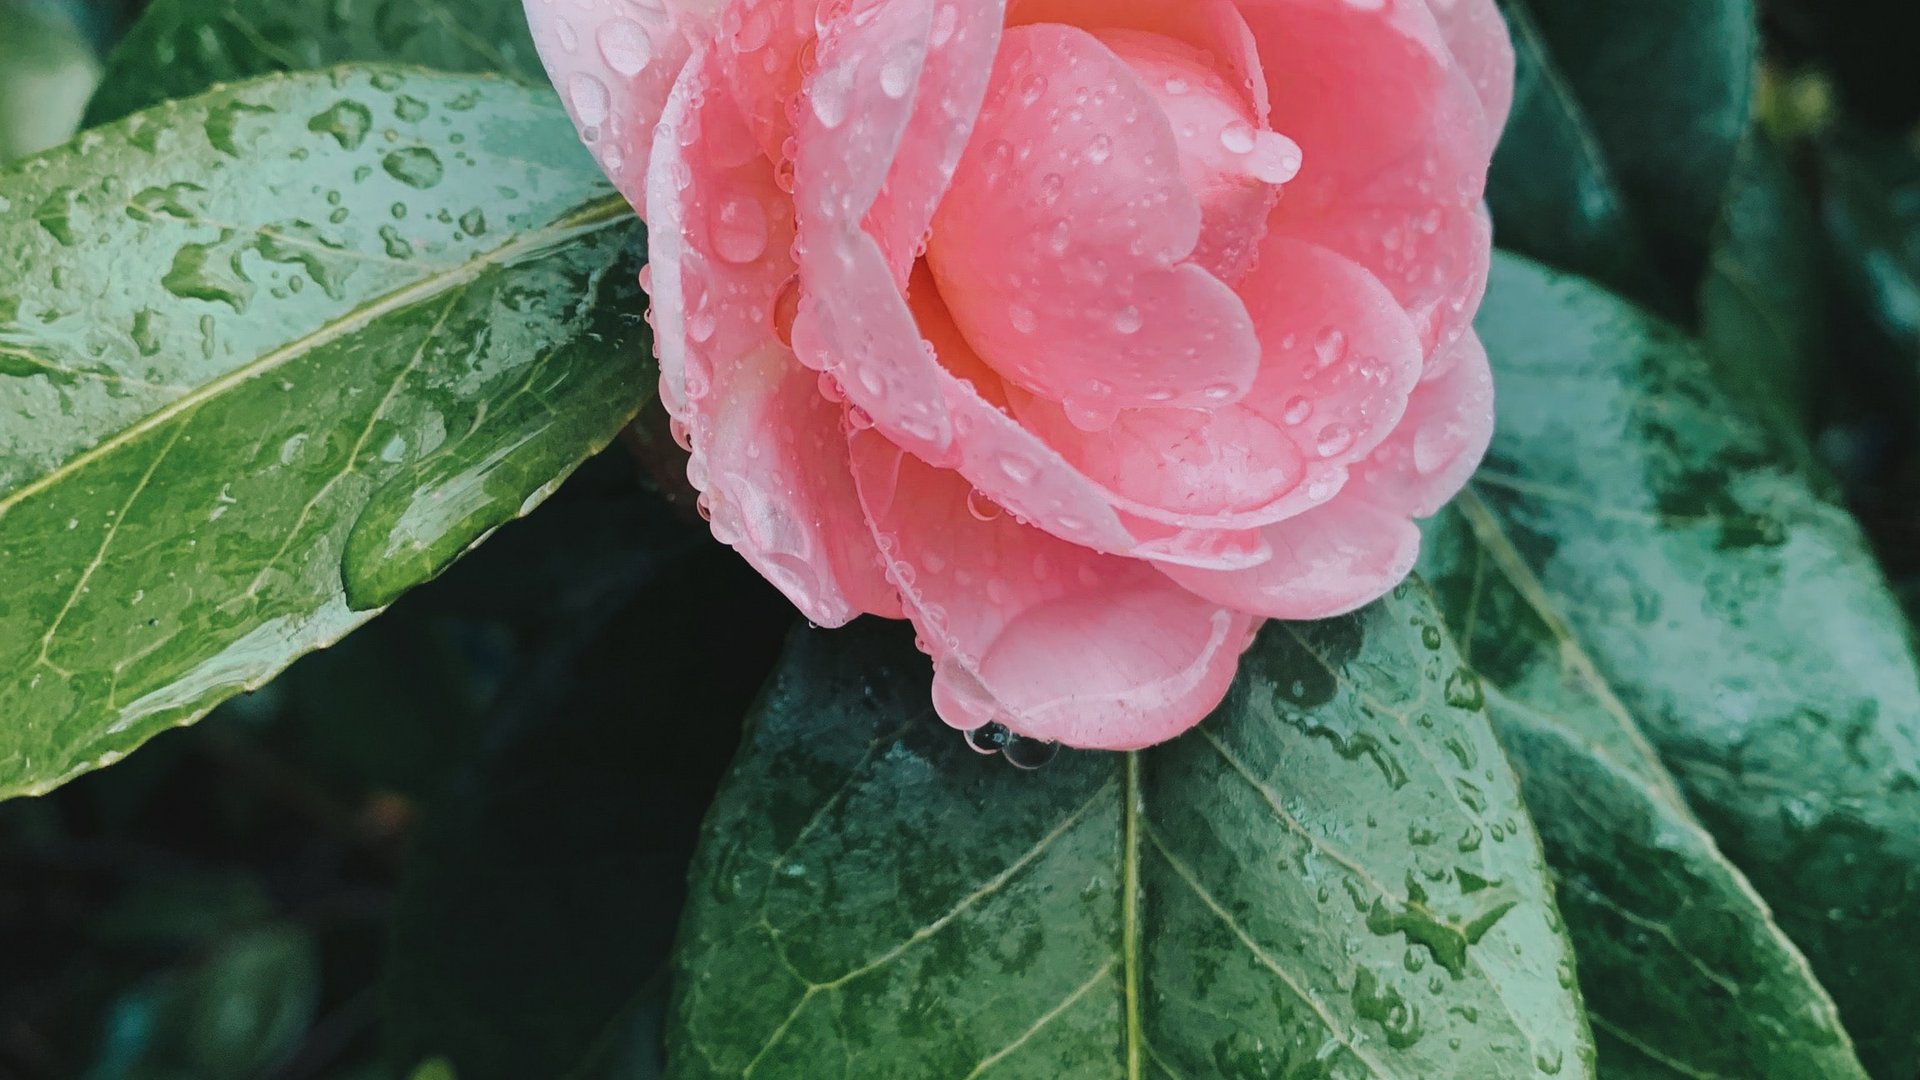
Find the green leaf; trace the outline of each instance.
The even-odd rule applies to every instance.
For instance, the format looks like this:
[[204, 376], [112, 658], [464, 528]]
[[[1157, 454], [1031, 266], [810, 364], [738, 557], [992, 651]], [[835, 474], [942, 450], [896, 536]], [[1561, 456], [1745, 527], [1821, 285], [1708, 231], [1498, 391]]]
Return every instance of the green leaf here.
[[1488, 194], [1503, 245], [1590, 276], [1654, 303], [1672, 303], [1668, 279], [1691, 287], [1705, 258], [1752, 109], [1758, 40], [1751, 0], [1613, 0], [1502, 0], [1518, 55], [1515, 111], [1493, 165]]
[[110, 56], [100, 86], [87, 109], [88, 126], [105, 123], [168, 100], [198, 95], [220, 83], [360, 61], [395, 61], [451, 72], [493, 72], [545, 83], [519, 0], [322, 0], [153, 0]]
[[260, 80], [138, 115], [0, 175], [0, 247], [12, 257], [0, 297], [0, 555], [10, 586], [0, 606], [0, 796], [43, 791], [270, 677], [298, 655], [335, 641], [408, 586], [431, 576], [492, 528], [522, 513], [633, 416], [649, 386], [638, 274], [643, 234], [621, 199], [606, 187], [551, 96], [498, 80], [368, 68]]
[[1068, 753], [1036, 775], [978, 755], [930, 713], [927, 665], [897, 632], [874, 625], [798, 635], [746, 733], [746, 743], [706, 825], [678, 950], [675, 1013], [668, 1028], [671, 1077], [1036, 1078], [1317, 1076], [1335, 1078], [1590, 1076], [1590, 1044], [1534, 834], [1480, 707], [1477, 681], [1459, 663], [1422, 588], [1411, 585], [1358, 615], [1317, 624], [1272, 624], [1260, 635], [1226, 704], [1203, 728], [1161, 748], [1133, 754]]
[[[1502, 394], [1500, 431], [1474, 489], [1515, 564], [1537, 583], [1540, 610], [1556, 611], [1599, 677], [1650, 738], [1728, 857], [1745, 872], [1831, 991], [1872, 1075], [1905, 1079], [1920, 1065], [1920, 970], [1894, 941], [1920, 918], [1920, 677], [1904, 621], [1856, 525], [1806, 470], [1804, 452], [1719, 381], [1721, 375], [1677, 331], [1589, 284], [1511, 257], [1500, 257], [1480, 320]], [[1524, 648], [1504, 633], [1473, 655], [1498, 685], [1512, 685]], [[1531, 687], [1552, 686], [1548, 667], [1512, 691], [1534, 707]]]
[[1824, 305], [1826, 282], [1821, 233], [1810, 199], [1764, 131], [1756, 126], [1742, 145], [1698, 301], [1701, 336], [1725, 373], [1746, 380], [1784, 417], [1804, 423], [1811, 420], [1820, 391], [1827, 340]]
[[1480, 496], [1468, 491], [1428, 527], [1422, 564], [1466, 658], [1485, 681], [1489, 708], [1557, 877], [1559, 902], [1580, 960], [1581, 983], [1599, 1046], [1602, 1075], [1614, 1080], [1625, 1077], [1866, 1080], [1832, 1001], [1754, 890], [1689, 812], [1674, 782]]
[[78, 127], [88, 97], [101, 75], [99, 62], [76, 26], [50, 12], [12, 0], [0, 4], [0, 164], [65, 142]]

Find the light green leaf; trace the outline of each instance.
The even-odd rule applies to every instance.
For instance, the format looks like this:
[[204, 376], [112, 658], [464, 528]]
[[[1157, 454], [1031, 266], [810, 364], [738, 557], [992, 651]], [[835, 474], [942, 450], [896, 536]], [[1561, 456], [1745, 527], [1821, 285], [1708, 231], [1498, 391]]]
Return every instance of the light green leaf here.
[[1560, 906], [1580, 959], [1581, 982], [1599, 1045], [1601, 1074], [1609, 1080], [1737, 1077], [1743, 1080], [1865, 1080], [1832, 1001], [1758, 895], [1689, 812], [1674, 782], [1480, 496], [1468, 491], [1428, 527], [1422, 563], [1466, 657], [1486, 682], [1489, 708], [1557, 876]]
[[543, 83], [544, 74], [530, 38], [521, 0], [153, 0], [110, 55], [103, 80], [86, 112], [88, 125], [105, 123], [168, 100], [197, 95], [221, 83], [358, 61], [399, 61], [444, 71], [500, 73]]
[[1068, 753], [1036, 775], [975, 754], [930, 713], [926, 664], [895, 632], [872, 625], [798, 636], [746, 734], [746, 744], [705, 828], [677, 958], [676, 1010], [669, 1030], [670, 1074], [682, 1080], [717, 1077], [987, 1078], [1268, 1077], [1382, 1078], [1590, 1076], [1590, 1045], [1534, 835], [1480, 706], [1478, 684], [1452, 651], [1424, 589], [1411, 585], [1360, 614], [1320, 624], [1271, 624], [1251, 650], [1229, 700], [1203, 728], [1161, 748], [1133, 754]]
[[519, 514], [633, 416], [649, 386], [638, 274], [642, 232], [619, 196], [606, 187], [550, 96], [497, 80], [368, 67], [257, 81], [138, 115], [0, 175], [0, 245], [12, 258], [0, 290], [0, 563], [7, 575], [0, 617], [0, 796], [43, 791], [268, 678], [299, 654], [332, 642], [504, 521]]
[[1516, 47], [1518, 67], [1514, 113], [1495, 159], [1488, 194], [1502, 244], [1564, 268], [1581, 272], [1657, 304], [1671, 304], [1667, 279], [1690, 287], [1703, 263], [1751, 113], [1759, 39], [1751, 0], [1610, 0], [1501, 0]]
[[[1610, 695], [1651, 740], [1727, 856], [1745, 872], [1830, 990], [1872, 1076], [1905, 1079], [1920, 1065], [1920, 970], [1894, 941], [1920, 918], [1920, 676], [1904, 621], [1857, 527], [1802, 464], [1806, 455], [1779, 426], [1767, 423], [1676, 330], [1585, 282], [1502, 256], [1479, 321], [1501, 389], [1500, 430], [1474, 489], [1488, 516], [1480, 534], [1499, 537], [1514, 567], [1537, 582], [1536, 611], [1554, 611], [1599, 681], [1573, 689], [1611, 710]], [[1570, 721], [1579, 714], [1550, 694], [1554, 669], [1526, 659], [1539, 638], [1498, 625], [1497, 643], [1474, 630], [1474, 661], [1519, 702]], [[1661, 814], [1658, 784], [1613, 740], [1603, 742], [1622, 771], [1604, 784], [1618, 787], [1638, 778], [1647, 806], [1610, 808], [1603, 814]], [[1732, 972], [1733, 956], [1697, 934], [1682, 949]], [[1680, 833], [1695, 865], [1667, 867], [1684, 876], [1708, 871], [1696, 838]], [[1480, 617], [1456, 598], [1452, 618], [1471, 625]], [[1617, 893], [1626, 905], [1650, 903], [1645, 895]], [[1768, 1010], [1743, 998], [1756, 1023]], [[1648, 886], [1616, 880], [1598, 890]]]

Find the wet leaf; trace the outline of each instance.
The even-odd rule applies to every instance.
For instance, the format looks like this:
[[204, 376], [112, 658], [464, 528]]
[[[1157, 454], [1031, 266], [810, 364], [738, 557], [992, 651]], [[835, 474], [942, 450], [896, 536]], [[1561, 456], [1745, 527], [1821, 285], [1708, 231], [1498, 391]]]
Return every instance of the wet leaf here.
[[1036, 1078], [1311, 1076], [1333, 1078], [1590, 1076], [1590, 1047], [1534, 835], [1480, 706], [1476, 681], [1460, 664], [1422, 587], [1413, 586], [1357, 615], [1318, 624], [1272, 624], [1262, 633], [1223, 709], [1199, 731], [1141, 754], [1066, 753], [1035, 774], [977, 754], [930, 713], [926, 664], [891, 626], [798, 634], [747, 732], [745, 745], [705, 827], [677, 957], [669, 1076]]
[[[1802, 464], [1806, 455], [1783, 429], [1766, 422], [1676, 330], [1585, 282], [1502, 256], [1480, 320], [1502, 396], [1500, 432], [1473, 489], [1513, 559], [1537, 584], [1541, 607], [1556, 612], [1599, 678], [1650, 739], [1724, 852], [1745, 872], [1830, 990], [1872, 1076], [1908, 1078], [1920, 1064], [1920, 973], [1900, 935], [1920, 917], [1920, 677], [1904, 621], [1857, 526]], [[1526, 633], [1504, 626], [1497, 643], [1471, 633], [1476, 664], [1520, 702], [1543, 708], [1531, 688], [1552, 688], [1553, 669], [1526, 662]], [[1610, 757], [1654, 796], [1659, 789], [1614, 740]]]
[[1655, 305], [1676, 306], [1671, 281], [1690, 289], [1703, 265], [1751, 112], [1759, 40], [1751, 0], [1619, 0], [1601, 5], [1585, 0], [1502, 0], [1519, 58], [1514, 112], [1493, 166], [1488, 193], [1502, 245], [1600, 280]]
[[635, 414], [649, 383], [637, 276], [642, 230], [575, 140], [551, 96], [499, 80], [369, 67], [265, 79], [138, 115], [0, 175], [0, 245], [14, 259], [0, 305], [0, 558], [8, 579], [0, 604], [1, 796], [45, 790], [268, 678], [300, 654], [332, 642], [531, 504]]
[[489, 72], [519, 76], [536, 83], [545, 81], [519, 0], [338, 0], [290, 3], [285, 0], [153, 0], [111, 54], [100, 86], [87, 109], [87, 124], [98, 125], [168, 100], [196, 95], [217, 85], [269, 74], [315, 69], [352, 61], [393, 61], [453, 72]]
[[1422, 564], [1465, 656], [1485, 682], [1489, 710], [1543, 839], [1557, 880], [1559, 904], [1579, 957], [1579, 975], [1599, 1046], [1603, 1078], [1741, 1077], [1745, 1080], [1866, 1080], [1831, 1000], [1759, 896], [1690, 813], [1674, 781], [1483, 500], [1469, 491], [1428, 527]]

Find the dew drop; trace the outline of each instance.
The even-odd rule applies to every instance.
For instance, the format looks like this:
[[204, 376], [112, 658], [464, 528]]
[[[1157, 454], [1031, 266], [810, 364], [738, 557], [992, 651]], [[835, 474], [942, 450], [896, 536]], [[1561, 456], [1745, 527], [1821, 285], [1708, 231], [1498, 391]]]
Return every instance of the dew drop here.
[[653, 50], [651, 39], [638, 24], [626, 18], [616, 17], [604, 24], [596, 36], [601, 55], [611, 69], [623, 76], [631, 78], [640, 74], [652, 62]]
[[1241, 119], [1235, 119], [1223, 127], [1220, 133], [1220, 140], [1223, 147], [1231, 153], [1242, 155], [1250, 153], [1256, 145], [1256, 132], [1252, 125]]
[[735, 264], [751, 263], [765, 252], [769, 237], [768, 219], [765, 209], [758, 200], [748, 196], [737, 196], [723, 201], [714, 213], [712, 239], [715, 251], [722, 259]]
[[1322, 428], [1317, 437], [1317, 450], [1321, 457], [1330, 458], [1343, 453], [1352, 448], [1356, 440], [1355, 433], [1349, 425], [1335, 421]]
[[991, 522], [1001, 517], [1004, 512], [999, 504], [977, 489], [969, 490], [966, 501], [968, 511], [975, 519], [984, 522]]

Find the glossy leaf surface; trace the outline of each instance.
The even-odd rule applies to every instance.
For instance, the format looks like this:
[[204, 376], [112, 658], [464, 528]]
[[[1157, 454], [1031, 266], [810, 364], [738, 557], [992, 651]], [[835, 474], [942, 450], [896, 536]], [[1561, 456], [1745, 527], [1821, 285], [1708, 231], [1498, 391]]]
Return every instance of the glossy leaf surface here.
[[498, 80], [353, 67], [253, 82], [138, 115], [0, 174], [0, 244], [16, 261], [0, 302], [0, 551], [7, 587], [0, 603], [0, 796], [44, 790], [271, 676], [298, 654], [331, 642], [532, 503], [632, 417], [650, 386], [638, 275], [640, 228], [582, 151], [551, 96]]
[[1470, 491], [1428, 527], [1422, 569], [1432, 583], [1464, 654], [1486, 683], [1489, 711], [1546, 845], [1600, 1051], [1601, 1076], [1611, 1080], [1720, 1076], [1765, 1080], [1865, 1078], [1832, 1001], [1758, 895], [1689, 812], [1673, 780], [1482, 499]]
[[1899, 930], [1920, 920], [1920, 678], [1906, 625], [1858, 528], [1803, 465], [1804, 451], [1674, 329], [1586, 282], [1503, 256], [1480, 319], [1502, 396], [1500, 431], [1474, 488], [1522, 565], [1624, 707], [1651, 739], [1721, 848], [1744, 871], [1821, 975], [1873, 1076], [1906, 1077], [1920, 1064], [1920, 974]]
[[402, 62], [445, 71], [502, 73], [544, 83], [544, 74], [530, 38], [520, 0], [301, 0], [153, 0], [110, 56], [103, 81], [88, 108], [88, 124], [101, 124], [168, 100], [199, 94], [220, 83], [357, 61]]
[[1590, 276], [1661, 307], [1674, 307], [1673, 287], [1689, 288], [1702, 267], [1750, 117], [1759, 41], [1751, 0], [1611, 0], [1502, 0], [1519, 59], [1514, 113], [1495, 159], [1488, 193], [1502, 245]]
[[895, 631], [872, 625], [798, 636], [749, 728], [745, 746], [706, 826], [678, 954], [669, 1068], [674, 1077], [988, 1077], [996, 1080], [1137, 1077], [1590, 1077], [1590, 1048], [1535, 838], [1481, 708], [1479, 683], [1460, 664], [1423, 589], [1412, 585], [1360, 614], [1317, 624], [1270, 624], [1247, 657], [1240, 680], [1215, 718], [1176, 742], [1135, 754], [1067, 753], [1036, 774], [978, 754], [930, 715], [927, 666]]

